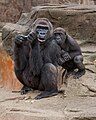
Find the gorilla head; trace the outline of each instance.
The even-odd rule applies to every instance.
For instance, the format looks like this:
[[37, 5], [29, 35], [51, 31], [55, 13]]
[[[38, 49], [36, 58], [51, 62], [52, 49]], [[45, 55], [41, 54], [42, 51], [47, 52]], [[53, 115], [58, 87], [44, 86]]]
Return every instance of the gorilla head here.
[[56, 39], [57, 44], [61, 45], [64, 44], [67, 37], [66, 31], [64, 29], [60, 27], [59, 27], [55, 29], [53, 33], [54, 37], [55, 41]]
[[53, 31], [53, 27], [49, 20], [46, 18], [38, 18], [33, 24], [33, 30], [36, 34], [37, 38], [39, 42], [45, 42], [48, 38], [52, 36]]

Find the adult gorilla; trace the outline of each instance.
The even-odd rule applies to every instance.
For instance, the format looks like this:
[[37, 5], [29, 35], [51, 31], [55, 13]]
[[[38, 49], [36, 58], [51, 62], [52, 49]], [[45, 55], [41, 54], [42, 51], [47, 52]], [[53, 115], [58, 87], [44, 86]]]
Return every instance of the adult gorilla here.
[[61, 58], [59, 58], [60, 65], [66, 70], [67, 70], [67, 76], [72, 73], [74, 73], [74, 70], [77, 69], [79, 70], [76, 72], [75, 73], [74, 78], [78, 78], [85, 74], [85, 67], [83, 63], [83, 58], [81, 50], [78, 44], [72, 37], [68, 35], [64, 29], [60, 27], [59, 27], [55, 29], [54, 32], [54, 37], [57, 44], [61, 47], [62, 51]]
[[43, 91], [40, 95], [39, 95], [34, 99], [40, 99], [42, 98], [51, 96], [56, 95], [58, 94], [57, 81], [57, 70], [56, 66], [58, 65], [58, 59], [60, 56], [61, 49], [53, 39], [52, 36], [53, 32], [53, 28], [51, 23], [50, 23], [48, 19], [44, 18], [39, 18], [33, 23], [33, 27], [32, 32], [30, 32], [27, 36], [19, 35], [15, 38], [14, 47], [14, 55], [15, 69], [15, 73], [19, 81], [24, 85], [22, 89], [21, 90], [21, 94], [25, 94], [26, 93], [30, 90], [33, 89]]

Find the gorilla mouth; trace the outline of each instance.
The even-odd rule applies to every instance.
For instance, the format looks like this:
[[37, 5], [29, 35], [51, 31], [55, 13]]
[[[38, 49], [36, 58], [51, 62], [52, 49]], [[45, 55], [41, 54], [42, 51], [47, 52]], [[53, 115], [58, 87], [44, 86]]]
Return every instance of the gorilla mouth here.
[[38, 38], [38, 41], [41, 42], [45, 42], [45, 39], [43, 38]]

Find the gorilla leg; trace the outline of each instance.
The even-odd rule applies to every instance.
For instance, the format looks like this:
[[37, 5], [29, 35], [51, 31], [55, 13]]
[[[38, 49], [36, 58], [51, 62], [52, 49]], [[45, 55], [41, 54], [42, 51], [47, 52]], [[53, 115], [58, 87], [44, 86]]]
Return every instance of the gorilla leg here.
[[[29, 73], [31, 72], [27, 70], [29, 70], [27, 67], [23, 73], [23, 80], [25, 84], [21, 90], [21, 94], [25, 94], [29, 92], [30, 91], [34, 90], [38, 90], [40, 82], [40, 76], [38, 75], [39, 76], [35, 76], [31, 73]], [[29, 67], [29, 66], [28, 65], [28, 67]]]
[[24, 85], [21, 90], [21, 92], [20, 90], [21, 95], [26, 94], [30, 91], [34, 90], [33, 89]]
[[66, 61], [62, 66], [65, 70], [62, 74], [62, 79], [65, 75], [66, 80], [70, 75], [74, 75], [75, 70], [74, 72], [74, 70], [76, 69], [76, 63], [75, 65], [73, 58], [72, 60]]
[[75, 74], [74, 78], [79, 78], [83, 75], [85, 74], [85, 67], [83, 63], [83, 56], [81, 55], [77, 55], [79, 56], [74, 57], [74, 63], [75, 63], [77, 67], [76, 67], [78, 70]]
[[23, 86], [20, 92], [22, 93], [20, 94], [25, 94], [27, 92], [27, 88], [28, 88], [25, 83], [23, 79], [23, 72], [25, 69], [27, 65], [27, 61], [26, 57], [24, 53], [26, 52], [24, 52], [24, 48], [23, 44], [19, 44], [19, 42], [17, 45], [17, 42], [19, 41], [15, 40], [16, 41], [14, 45], [14, 68], [15, 74], [17, 78], [23, 85]]
[[36, 97], [35, 99], [40, 99], [48, 97], [53, 96], [58, 94], [57, 81], [57, 71], [56, 67], [52, 64], [50, 63], [46, 63], [48, 64], [45, 64], [42, 70], [41, 77], [41, 86], [39, 87], [42, 87], [38, 89], [42, 89], [43, 87], [44, 90], [41, 94]]
[[14, 45], [14, 68], [15, 74], [17, 78], [23, 85], [23, 86], [20, 92], [21, 92], [22, 95], [27, 93], [33, 89], [30, 87], [30, 81], [32, 81], [33, 75], [30, 76], [29, 71], [30, 71], [29, 62], [29, 50], [30, 52], [29, 44], [28, 43], [24, 44], [23, 43], [18, 45], [17, 42], [19, 40], [14, 40], [16, 41]]

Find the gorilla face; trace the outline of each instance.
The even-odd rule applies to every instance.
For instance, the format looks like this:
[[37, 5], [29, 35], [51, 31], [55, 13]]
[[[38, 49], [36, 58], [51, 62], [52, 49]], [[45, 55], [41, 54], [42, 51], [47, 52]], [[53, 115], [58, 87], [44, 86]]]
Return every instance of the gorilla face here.
[[46, 18], [40, 18], [36, 19], [32, 25], [32, 30], [35, 34], [36, 33], [37, 38], [40, 43], [44, 43], [45, 42], [51, 37], [52, 37], [53, 33], [53, 26], [51, 22]]
[[55, 29], [53, 33], [54, 37], [54, 38], [58, 45], [59, 44], [61, 47], [64, 43], [65, 45], [65, 43], [67, 36], [66, 32], [63, 28], [59, 27]]
[[45, 42], [49, 31], [49, 28], [46, 26], [37, 26], [36, 31], [37, 37], [39, 42]]
[[57, 44], [61, 45], [65, 43], [65, 39], [64, 34], [60, 33], [54, 33], [54, 37], [57, 43]]

